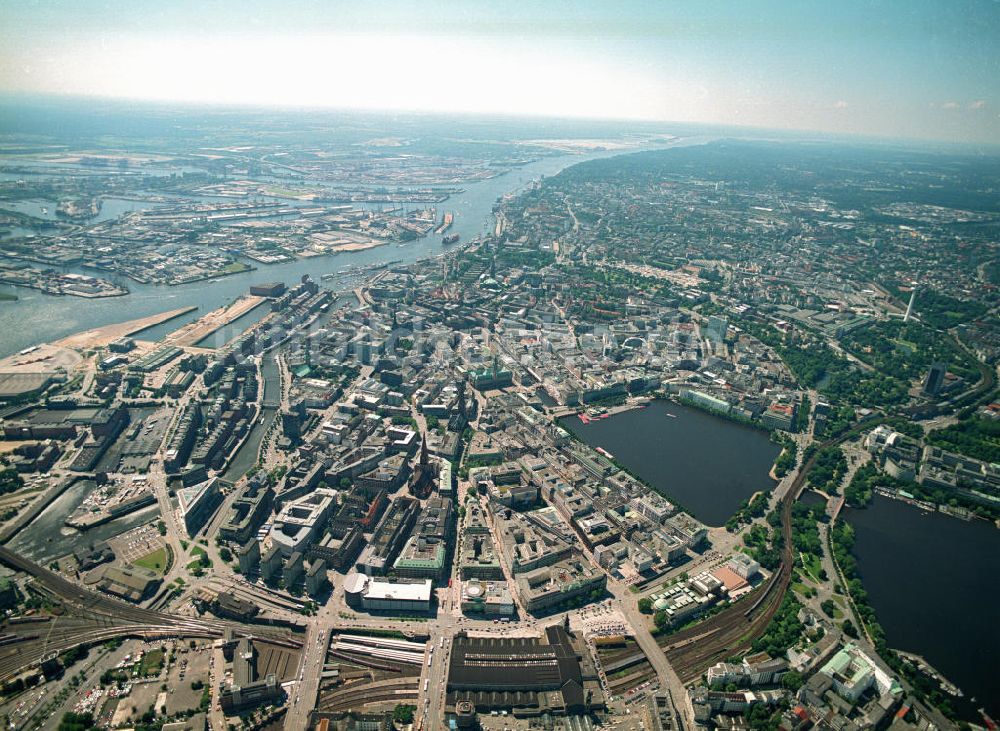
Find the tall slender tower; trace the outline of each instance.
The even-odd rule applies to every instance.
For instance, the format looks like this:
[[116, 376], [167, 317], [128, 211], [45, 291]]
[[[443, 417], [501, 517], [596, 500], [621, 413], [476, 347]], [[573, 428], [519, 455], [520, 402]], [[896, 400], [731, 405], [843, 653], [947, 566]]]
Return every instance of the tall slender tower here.
[[915, 298], [916, 290], [915, 286], [911, 291], [911, 296], [904, 317], [903, 322], [906, 323], [910, 321], [912, 315]]

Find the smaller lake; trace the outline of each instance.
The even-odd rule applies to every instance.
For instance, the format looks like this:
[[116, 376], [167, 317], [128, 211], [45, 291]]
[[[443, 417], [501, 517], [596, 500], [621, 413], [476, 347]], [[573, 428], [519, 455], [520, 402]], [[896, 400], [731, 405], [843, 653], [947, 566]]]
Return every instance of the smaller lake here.
[[657, 400], [644, 409], [636, 409], [584, 425], [575, 415], [559, 422], [591, 447], [601, 447], [613, 455], [616, 460], [708, 525], [721, 527], [742, 502], [758, 491], [773, 489], [775, 483], [768, 474], [780, 450], [764, 432], [699, 410], [664, 400]]
[[813, 490], [805, 490], [799, 498], [798, 502], [802, 503], [809, 506], [822, 506], [827, 504], [827, 498], [824, 497], [819, 493]]
[[[993, 717], [1000, 717], [1000, 676], [996, 672], [996, 662], [1000, 655], [1000, 626], [997, 622], [1000, 590], [994, 580], [1000, 570], [1000, 531], [985, 521], [967, 522], [937, 513], [929, 513], [902, 502], [877, 496], [866, 509], [846, 511], [845, 516], [855, 532], [854, 552], [862, 582], [891, 648], [919, 654], [967, 694], [965, 701], [952, 701], [964, 717], [975, 718], [974, 709], [982, 704]], [[977, 704], [970, 703], [971, 696], [977, 698]]]

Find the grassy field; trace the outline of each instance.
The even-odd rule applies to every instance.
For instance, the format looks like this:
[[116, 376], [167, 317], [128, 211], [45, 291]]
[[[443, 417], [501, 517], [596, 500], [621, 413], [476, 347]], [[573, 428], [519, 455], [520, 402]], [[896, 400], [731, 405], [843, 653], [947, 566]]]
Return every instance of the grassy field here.
[[822, 568], [821, 559], [814, 554], [800, 553], [800, 557], [803, 563], [803, 569], [809, 579], [815, 583], [820, 583], [819, 574]]
[[199, 546], [195, 545], [191, 550], [191, 554], [195, 557], [195, 560], [189, 563], [186, 568], [195, 576], [199, 576], [203, 575], [205, 569], [211, 567], [212, 563], [205, 550]]
[[166, 573], [168, 565], [168, 556], [166, 547], [162, 547], [136, 560], [134, 565], [149, 569], [156, 572], [161, 575]]
[[817, 590], [813, 587], [807, 585], [801, 582], [793, 582], [791, 585], [792, 589], [802, 597], [806, 599], [816, 596]]
[[155, 649], [145, 654], [142, 659], [140, 666], [140, 674], [146, 677], [159, 674], [164, 662], [164, 655], [163, 651], [159, 649]]

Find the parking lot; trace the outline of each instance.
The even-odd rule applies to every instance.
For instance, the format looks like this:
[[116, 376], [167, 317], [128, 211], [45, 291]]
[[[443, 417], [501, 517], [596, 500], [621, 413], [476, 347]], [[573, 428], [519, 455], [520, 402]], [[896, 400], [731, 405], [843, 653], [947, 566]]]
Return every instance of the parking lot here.
[[156, 528], [156, 524], [151, 522], [133, 529], [110, 540], [109, 543], [119, 561], [126, 563], [131, 563], [165, 546], [165, 541]]

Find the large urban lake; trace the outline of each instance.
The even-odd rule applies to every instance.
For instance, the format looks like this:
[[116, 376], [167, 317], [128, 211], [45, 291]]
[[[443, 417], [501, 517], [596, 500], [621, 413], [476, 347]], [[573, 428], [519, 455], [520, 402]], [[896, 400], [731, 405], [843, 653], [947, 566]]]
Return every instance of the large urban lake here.
[[760, 490], [771, 490], [775, 484], [768, 473], [781, 449], [763, 432], [699, 410], [664, 400], [656, 400], [643, 409], [635, 409], [584, 425], [576, 415], [562, 419], [561, 424], [592, 447], [600, 447], [611, 453], [616, 460], [703, 522], [713, 526], [721, 526], [736, 511], [741, 502]]
[[995, 666], [1000, 654], [1000, 627], [997, 623], [1000, 589], [995, 579], [1000, 573], [1000, 531], [985, 521], [966, 522], [936, 513], [928, 513], [899, 501], [878, 497], [864, 510], [847, 510], [846, 517], [855, 530], [855, 553], [861, 578], [890, 647], [920, 655], [968, 694], [965, 703], [954, 703], [968, 716], [981, 705], [994, 717], [1000, 716], [1000, 677]]

